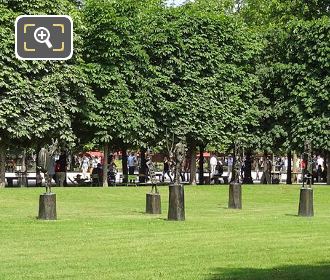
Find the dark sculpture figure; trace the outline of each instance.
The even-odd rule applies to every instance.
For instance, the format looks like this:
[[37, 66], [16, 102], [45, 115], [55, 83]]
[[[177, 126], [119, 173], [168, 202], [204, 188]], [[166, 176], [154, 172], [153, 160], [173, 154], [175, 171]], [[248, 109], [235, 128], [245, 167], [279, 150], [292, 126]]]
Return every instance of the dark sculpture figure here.
[[186, 139], [182, 139], [180, 142], [175, 145], [174, 150], [174, 161], [175, 165], [174, 174], [174, 185], [179, 185], [180, 183], [180, 176], [183, 165], [185, 159], [186, 147], [184, 143]]
[[233, 178], [232, 182], [237, 183], [241, 182], [240, 181], [240, 174], [242, 166], [241, 153], [241, 147], [239, 142], [235, 143], [234, 154], [233, 176]]
[[147, 157], [147, 161], [146, 164], [148, 168], [150, 178], [152, 185], [151, 194], [154, 190], [156, 194], [157, 192], [158, 194], [157, 182], [156, 184], [155, 178], [156, 174], [155, 173], [155, 168], [153, 163], [152, 160], [152, 159], [150, 155]]
[[305, 141], [304, 146], [304, 151], [302, 157], [303, 163], [303, 165], [304, 163], [302, 172], [303, 178], [303, 186], [301, 187], [305, 188], [305, 180], [306, 182], [307, 188], [311, 188], [312, 186], [312, 146], [310, 141]]
[[242, 177], [241, 173], [243, 160], [242, 162], [242, 155], [240, 143], [236, 141], [235, 140], [234, 151], [233, 173], [232, 179], [229, 185], [229, 191], [228, 208], [237, 209], [241, 209], [242, 207], [242, 191], [240, 179]]
[[46, 193], [51, 193], [51, 178], [48, 173], [51, 161], [51, 158], [54, 154], [57, 149], [58, 145], [58, 141], [56, 140], [57, 141], [52, 140], [52, 145], [50, 145], [48, 149], [44, 148], [41, 148], [38, 155], [38, 161], [37, 166], [41, 172], [43, 172], [45, 176], [45, 181]]

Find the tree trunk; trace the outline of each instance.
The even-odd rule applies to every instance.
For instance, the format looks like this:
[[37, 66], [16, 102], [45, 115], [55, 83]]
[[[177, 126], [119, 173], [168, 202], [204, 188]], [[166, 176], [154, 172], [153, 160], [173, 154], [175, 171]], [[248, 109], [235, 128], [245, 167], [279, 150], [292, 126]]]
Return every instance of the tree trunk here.
[[287, 175], [286, 184], [292, 184], [292, 163], [291, 165], [292, 158], [292, 154], [291, 149], [290, 149], [287, 154]]
[[202, 185], [204, 184], [204, 171], [203, 167], [204, 159], [203, 152], [204, 154], [204, 146], [202, 145], [199, 146], [200, 150], [199, 165], [199, 184]]
[[145, 156], [146, 150], [147, 149], [143, 148], [141, 150], [141, 155], [140, 155], [141, 157], [139, 171], [140, 176], [139, 177], [139, 182], [141, 183], [145, 183], [146, 181], [146, 171], [147, 173], [146, 166], [147, 168], [146, 163], [146, 158]]
[[326, 162], [327, 168], [327, 184], [330, 185], [330, 151], [328, 151], [327, 154]]
[[5, 174], [6, 156], [6, 149], [4, 143], [1, 143], [0, 141], [0, 188], [5, 187]]
[[126, 147], [122, 149], [122, 169], [123, 179], [123, 183], [127, 183], [128, 181], [128, 173], [127, 158], [128, 158], [127, 156], [127, 152]]
[[102, 177], [103, 182], [102, 186], [104, 187], [108, 187], [108, 161], [109, 147], [109, 143], [104, 143], [104, 153], [103, 170], [103, 179]]
[[229, 186], [229, 193], [228, 208], [237, 209], [242, 209], [242, 192], [241, 185], [240, 183], [232, 182], [231, 182]]
[[[237, 171], [239, 172], [238, 176], [236, 173], [237, 173], [235, 168], [236, 162], [238, 156], [241, 157], [241, 155], [240, 154], [236, 154], [236, 151], [235, 144], [233, 144], [233, 159], [232, 172], [232, 176], [230, 182], [230, 183], [235, 182], [236, 178], [240, 178], [241, 178], [240, 174], [241, 170]], [[240, 183], [240, 179], [238, 180]], [[242, 165], [243, 162], [241, 162]], [[261, 182], [262, 184], [262, 179]], [[242, 157], [241, 160], [242, 161]]]
[[196, 185], [196, 143], [194, 142], [192, 142], [190, 148], [190, 180], [190, 184], [192, 185]]

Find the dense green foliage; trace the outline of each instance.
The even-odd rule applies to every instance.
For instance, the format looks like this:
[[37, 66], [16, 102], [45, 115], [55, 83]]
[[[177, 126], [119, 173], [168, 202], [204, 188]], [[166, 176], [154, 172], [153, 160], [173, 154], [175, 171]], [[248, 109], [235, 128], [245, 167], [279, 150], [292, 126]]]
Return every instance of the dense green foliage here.
[[[311, 139], [315, 149], [326, 152], [330, 150], [329, 81], [329, 3], [321, 0], [305, 1], [301, 0], [289, 1], [284, 0], [232, 1], [201, 0], [176, 8], [168, 8], [160, 1], [139, 1], [87, 0], [78, 8], [79, 1], [72, 0], [50, 1], [0, 1], [0, 152], [11, 144], [30, 146], [46, 144], [51, 137], [79, 143], [110, 144], [112, 150], [153, 146], [164, 142], [166, 132], [185, 137], [192, 150], [208, 145], [225, 151], [239, 138], [246, 148], [276, 150], [301, 150], [304, 140]], [[70, 14], [75, 21], [74, 57], [67, 62], [35, 61], [19, 61], [14, 56], [14, 20], [20, 14]]]
[[146, 146], [147, 141], [153, 139], [157, 129], [153, 116], [155, 109], [153, 103], [157, 101], [153, 93], [153, 87], [149, 79], [148, 60], [141, 42], [144, 11], [144, 1], [121, 1], [120, 3], [112, 1], [88, 1], [84, 10], [84, 19], [88, 25], [85, 35], [85, 50], [86, 70], [89, 75], [92, 88], [96, 98], [94, 108], [88, 108], [90, 111], [87, 123], [96, 130], [95, 137], [98, 142], [109, 142], [113, 145], [119, 145], [126, 143], [133, 145]]
[[154, 77], [159, 93], [159, 99], [157, 105], [159, 127], [167, 127], [177, 135], [183, 135], [190, 141], [206, 144], [210, 143], [214, 145], [231, 143], [235, 137], [240, 137], [246, 140], [251, 136], [248, 129], [258, 124], [258, 107], [254, 100], [258, 98], [253, 90], [256, 83], [254, 67], [260, 46], [255, 40], [256, 36], [247, 29], [245, 25], [234, 17], [210, 12], [206, 13], [196, 7], [188, 5], [178, 9], [167, 9], [160, 17], [157, 13], [151, 17], [145, 40], [150, 61], [154, 71]]
[[284, 22], [288, 22], [295, 19], [312, 20], [319, 18], [323, 16], [329, 16], [329, 9], [330, 5], [328, 0], [241, 0], [243, 1], [237, 0], [243, 3], [243, 6], [240, 12], [246, 22], [256, 27], [271, 26], [275, 27], [277, 25]]
[[29, 139], [39, 139], [38, 141], [44, 142], [43, 138], [57, 137], [66, 140], [70, 140], [74, 138], [71, 125], [73, 114], [80, 110], [78, 104], [83, 95], [84, 81], [84, 75], [78, 66], [81, 55], [81, 40], [78, 33], [75, 37], [76, 46], [74, 58], [68, 62], [34, 61], [20, 61], [15, 58], [14, 49], [14, 22], [16, 17], [22, 14], [69, 14], [78, 22], [77, 12], [71, 2], [62, 0], [55, 3], [51, 1], [10, 1], [6, 4], [0, 4], [0, 87], [1, 98], [0, 103], [0, 123], [1, 141], [8, 143], [13, 140], [23, 142]]
[[329, 56], [329, 1], [303, 1], [299, 0], [291, 1], [279, 0], [269, 1], [251, 1], [247, 0], [240, 14], [245, 21], [251, 28], [260, 30], [266, 44], [257, 72], [261, 82], [259, 91], [263, 98], [259, 109], [263, 111], [262, 124], [260, 128], [261, 147], [271, 150], [286, 149], [302, 150], [304, 141], [310, 139], [315, 149], [321, 151], [329, 151], [330, 140], [329, 136], [330, 130], [329, 75], [330, 71]]
[[308, 139], [312, 140], [314, 148], [319, 149], [330, 150], [330, 79], [329, 75], [330, 71], [329, 55], [330, 41], [330, 22], [329, 18], [322, 18], [317, 20], [309, 21], [298, 20], [292, 21], [285, 26], [285, 30], [281, 28], [269, 32], [266, 59], [262, 69], [263, 85], [264, 96], [269, 99], [269, 103], [273, 104], [271, 113], [266, 121], [272, 136], [268, 138], [273, 141], [280, 140], [279, 143], [283, 143], [287, 147], [301, 149], [304, 141]]
[[113, 279], [163, 279], [211, 280], [226, 279], [255, 280], [275, 279], [282, 280], [327, 280], [330, 272], [329, 239], [329, 207], [328, 200], [330, 189], [326, 187], [315, 187], [315, 215], [312, 219], [297, 217], [299, 187], [268, 186], [245, 186], [243, 191], [244, 197], [242, 211], [227, 209], [228, 188], [219, 186], [187, 187], [185, 191], [186, 201], [186, 222], [167, 222], [168, 188], [160, 188], [163, 214], [154, 216], [145, 214], [145, 194], [150, 188], [57, 188], [58, 209], [58, 220], [54, 222], [43, 222], [36, 219], [38, 197], [41, 189], [0, 189], [0, 227], [1, 250], [0, 276], [1, 280], [70, 279]]

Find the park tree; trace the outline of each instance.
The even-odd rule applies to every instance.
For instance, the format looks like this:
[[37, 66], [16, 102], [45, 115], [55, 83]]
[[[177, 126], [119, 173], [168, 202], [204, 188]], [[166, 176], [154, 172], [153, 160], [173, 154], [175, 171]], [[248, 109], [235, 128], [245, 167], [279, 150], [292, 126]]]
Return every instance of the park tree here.
[[[290, 1], [282, 0], [267, 1], [261, 0], [253, 1], [245, 0], [239, 14], [250, 27], [259, 31], [264, 38], [265, 46], [260, 63], [256, 70], [261, 82], [258, 90], [261, 97], [260, 108], [263, 114], [260, 130], [255, 132], [260, 135], [260, 148], [267, 151], [274, 151], [287, 150], [289, 160], [293, 151], [302, 151], [304, 140], [311, 139], [315, 150], [327, 154], [329, 143], [329, 99], [327, 98], [329, 73], [329, 65], [327, 59], [329, 16], [329, 2], [324, 0], [306, 1], [300, 0]], [[288, 170], [287, 183], [291, 183], [291, 161], [288, 160]]]
[[193, 3], [177, 8], [161, 9], [150, 17], [147, 34], [144, 38], [146, 49], [153, 69], [152, 78], [156, 83], [159, 100], [157, 104], [157, 125], [164, 130], [170, 131], [179, 137], [185, 136], [188, 146], [188, 151], [191, 161], [191, 179], [193, 184], [195, 179], [196, 146], [200, 147], [202, 152], [207, 144], [216, 145], [231, 146], [236, 138], [245, 141], [247, 145], [257, 141], [250, 132], [252, 127], [258, 126], [259, 113], [257, 105], [252, 101], [257, 98], [254, 88], [258, 82], [254, 70], [256, 54], [261, 50], [260, 45], [255, 38], [255, 33], [251, 32], [244, 23], [234, 16], [226, 15], [222, 12], [204, 9], [202, 3]]
[[87, 70], [91, 79], [93, 90], [98, 102], [89, 113], [88, 124], [94, 127], [97, 141], [114, 146], [141, 146], [163, 140], [166, 136], [166, 131], [179, 137], [185, 136], [189, 146], [189, 153], [194, 156], [191, 164], [195, 164], [196, 145], [203, 147], [210, 143], [218, 143], [231, 144], [238, 134], [242, 139], [252, 139], [249, 127], [257, 125], [258, 113], [257, 107], [251, 103], [254, 95], [253, 86], [256, 81], [253, 71], [254, 55], [259, 49], [258, 44], [254, 44], [253, 35], [245, 28], [243, 23], [232, 17], [221, 15], [210, 11], [204, 12], [200, 5], [189, 4], [179, 8], [169, 8], [155, 3], [124, 1], [119, 3], [111, 1], [88, 1], [84, 9], [85, 21], [89, 23], [85, 39]]
[[79, 34], [79, 28], [75, 29], [74, 43], [76, 48], [72, 59], [66, 62], [44, 61], [20, 61], [15, 56], [14, 39], [14, 23], [17, 16], [24, 14], [67, 14], [72, 16], [74, 21], [79, 24], [79, 13], [75, 4], [71, 1], [64, 0], [58, 1], [42, 1], [38, 0], [28, 1], [2, 1], [0, 5], [0, 106], [0, 187], [5, 185], [5, 161], [7, 148], [11, 145], [29, 146], [49, 143], [50, 138], [58, 138], [64, 141], [69, 142], [74, 140], [72, 121], [79, 112], [88, 94], [85, 86], [86, 76], [80, 66], [82, 61], [81, 54], [82, 43]]
[[270, 125], [270, 131], [275, 134], [282, 144], [290, 150], [295, 150], [302, 151], [304, 141], [311, 140], [314, 150], [318, 151], [326, 156], [329, 154], [330, 137], [329, 68], [328, 52], [329, 46], [329, 34], [330, 22], [328, 17], [324, 17], [316, 20], [294, 20], [288, 23], [281, 29], [277, 29], [270, 34], [268, 48], [268, 54], [263, 75], [265, 84], [265, 93], [273, 105], [271, 116], [266, 120]]
[[107, 155], [109, 147], [122, 150], [123, 154], [123, 173], [127, 175], [126, 150], [130, 147], [141, 147], [145, 149], [155, 136], [158, 131], [154, 118], [155, 110], [154, 105], [157, 101], [157, 97], [153, 90], [153, 84], [149, 77], [149, 59], [141, 43], [141, 38], [146, 35], [143, 30], [147, 11], [153, 5], [148, 1], [131, 1], [127, 0], [118, 2], [109, 0], [97, 1], [87, 1], [84, 10], [84, 19], [86, 23], [85, 42], [85, 52], [86, 70], [90, 78], [90, 82], [96, 101], [93, 108], [89, 108], [87, 123], [92, 129], [95, 141], [104, 145], [105, 156], [103, 185], [107, 186]]

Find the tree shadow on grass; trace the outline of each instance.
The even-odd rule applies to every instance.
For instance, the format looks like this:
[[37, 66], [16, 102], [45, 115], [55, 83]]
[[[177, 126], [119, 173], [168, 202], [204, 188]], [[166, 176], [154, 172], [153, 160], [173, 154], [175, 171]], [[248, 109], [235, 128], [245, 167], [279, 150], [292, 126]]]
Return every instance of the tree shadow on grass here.
[[320, 263], [320, 264], [308, 265], [298, 265], [282, 266], [271, 268], [262, 269], [252, 268], [218, 268], [211, 272], [210, 275], [205, 280], [330, 280], [330, 263]]

